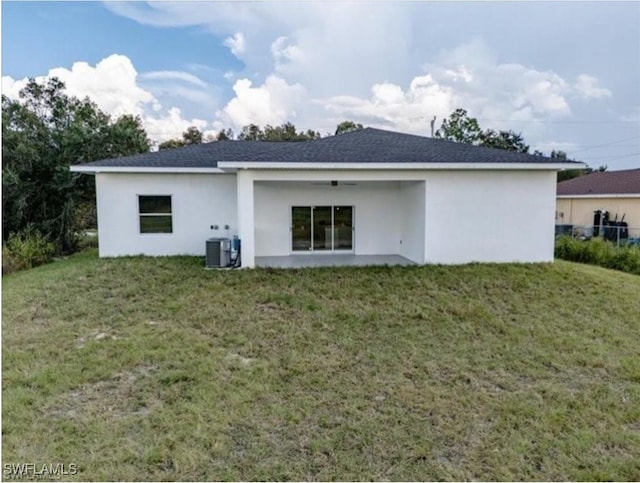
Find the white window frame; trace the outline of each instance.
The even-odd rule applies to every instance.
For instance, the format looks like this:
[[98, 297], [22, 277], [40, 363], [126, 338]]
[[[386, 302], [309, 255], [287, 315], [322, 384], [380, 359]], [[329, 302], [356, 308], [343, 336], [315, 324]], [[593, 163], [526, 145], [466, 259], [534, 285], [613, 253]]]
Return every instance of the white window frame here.
[[[138, 220], [138, 231], [140, 235], [172, 235], [174, 232], [173, 207], [173, 195], [169, 194], [137, 194]], [[168, 197], [170, 200], [170, 213], [140, 213], [140, 197]], [[141, 219], [144, 215], [145, 217], [162, 216], [167, 216], [171, 217], [171, 232], [142, 232]]]

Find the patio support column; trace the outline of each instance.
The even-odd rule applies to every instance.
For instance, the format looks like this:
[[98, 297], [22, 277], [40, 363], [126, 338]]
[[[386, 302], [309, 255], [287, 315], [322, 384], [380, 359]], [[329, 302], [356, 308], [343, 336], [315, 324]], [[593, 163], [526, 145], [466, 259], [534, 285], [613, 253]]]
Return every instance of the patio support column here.
[[241, 242], [241, 266], [244, 268], [255, 268], [255, 235], [254, 212], [254, 183], [252, 171], [242, 169], [237, 171], [237, 197], [238, 215], [239, 235]]

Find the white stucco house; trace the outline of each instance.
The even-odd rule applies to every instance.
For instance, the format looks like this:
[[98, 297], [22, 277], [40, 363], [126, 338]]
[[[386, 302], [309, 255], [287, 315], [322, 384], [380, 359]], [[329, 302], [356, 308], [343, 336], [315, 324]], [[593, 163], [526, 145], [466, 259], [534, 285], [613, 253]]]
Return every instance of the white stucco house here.
[[454, 264], [473, 262], [546, 262], [553, 261], [556, 171], [576, 167], [576, 163], [370, 128], [358, 131], [308, 142], [222, 141], [71, 166], [71, 171], [96, 175], [99, 256], [204, 254], [207, 238], [239, 236], [242, 243], [242, 267], [269, 265], [275, 259], [299, 260], [321, 255], [323, 260], [360, 257], [373, 263], [393, 257], [417, 264], [435, 263]]

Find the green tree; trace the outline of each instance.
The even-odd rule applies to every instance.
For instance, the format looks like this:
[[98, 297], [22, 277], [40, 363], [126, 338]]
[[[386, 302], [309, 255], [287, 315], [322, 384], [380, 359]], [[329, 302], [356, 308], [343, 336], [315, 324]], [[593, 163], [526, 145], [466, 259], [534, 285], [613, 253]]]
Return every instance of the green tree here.
[[233, 130], [231, 129], [225, 129], [227, 130], [221, 129], [217, 134], [215, 138], [216, 141], [232, 140], [234, 136]]
[[304, 141], [318, 139], [321, 137], [320, 133], [312, 130], [302, 131], [298, 132], [294, 124], [288, 122], [278, 126], [267, 125], [264, 130], [257, 125], [251, 124], [244, 127], [242, 131], [238, 136], [238, 140], [267, 141]]
[[521, 134], [517, 134], [510, 130], [508, 131], [501, 131], [497, 132], [491, 129], [488, 129], [481, 134], [480, 143], [481, 146], [507, 150], [525, 153], [529, 152], [529, 146], [525, 144], [524, 140]]
[[195, 126], [190, 126], [184, 131], [182, 135], [182, 139], [171, 139], [163, 142], [159, 144], [158, 149], [163, 150], [172, 149], [185, 146], [186, 145], [197, 144], [201, 144], [203, 141], [203, 133]]
[[436, 131], [435, 136], [442, 139], [481, 146], [507, 150], [525, 153], [528, 153], [529, 147], [525, 142], [522, 134], [504, 130], [496, 131], [492, 129], [482, 130], [477, 119], [469, 116], [466, 110], [459, 108], [454, 111], [449, 117], [442, 122], [441, 128]]
[[103, 147], [107, 157], [120, 157], [149, 151], [151, 143], [143, 126], [142, 120], [139, 116], [127, 115], [122, 115], [115, 120], [110, 126], [105, 137], [105, 143]]
[[183, 141], [185, 145], [196, 144], [201, 144], [203, 140], [203, 134], [196, 126], [190, 126], [183, 134]]
[[161, 150], [174, 149], [179, 147], [183, 147], [185, 144], [183, 140], [177, 139], [170, 139], [159, 144], [158, 149]]
[[274, 127], [270, 125], [265, 126], [263, 140], [270, 141], [296, 141], [298, 134], [296, 128], [293, 124], [288, 122], [280, 126]]
[[[476, 118], [470, 117], [465, 109], [456, 109], [449, 117], [443, 121], [441, 128], [436, 131], [436, 137], [453, 141], [525, 153], [529, 153], [529, 147], [525, 142], [522, 134], [511, 131], [496, 131], [492, 129], [482, 130]], [[605, 171], [608, 167], [604, 165], [594, 170], [588, 166], [583, 169], [578, 169], [559, 171], [557, 177], [558, 182], [599, 171]], [[566, 152], [559, 150], [552, 150], [549, 157], [562, 161], [569, 160]], [[544, 156], [543, 152], [535, 149], [533, 156]]]
[[95, 204], [95, 185], [92, 178], [73, 174], [68, 169], [68, 165], [148, 151], [150, 143], [138, 117], [123, 116], [114, 121], [87, 98], [82, 100], [66, 95], [64, 83], [53, 77], [42, 84], [31, 79], [21, 92], [19, 100], [12, 100], [2, 95], [2, 165], [3, 241], [13, 233], [35, 230], [54, 242], [60, 251], [73, 251], [78, 222], [76, 214], [79, 205], [83, 203]]
[[300, 132], [300, 136], [299, 140], [305, 141], [306, 140], [312, 140], [319, 139], [322, 137], [319, 131], [316, 131], [309, 129], [304, 133]]
[[[585, 169], [574, 169], [570, 170], [558, 171], [557, 176], [557, 181], [559, 182], [581, 176], [587, 173]], [[550, 158], [556, 159], [560, 161], [564, 161], [568, 160], [566, 152], [559, 150], [553, 150], [550, 154]]]
[[476, 118], [470, 117], [465, 109], [458, 108], [449, 117], [443, 121], [441, 127], [436, 131], [435, 136], [442, 139], [458, 142], [477, 145], [481, 144], [482, 138], [482, 131]]
[[298, 132], [294, 124], [288, 122], [278, 126], [274, 127], [270, 125], [267, 125], [264, 130], [264, 135], [263, 140], [270, 141], [306, 141], [320, 138], [320, 134], [312, 130], [308, 130], [305, 132]]
[[[602, 165], [595, 169], [594, 169], [587, 165], [586, 168], [561, 171], [559, 171], [557, 177], [557, 181], [559, 182], [571, 179], [588, 174], [596, 172], [603, 172], [607, 170], [607, 165]], [[563, 161], [568, 160], [567, 155], [564, 151], [560, 151], [552, 150], [550, 157], [556, 159]]]
[[363, 125], [358, 122], [357, 124], [352, 121], [344, 121], [339, 123], [336, 128], [335, 135], [343, 134], [346, 133], [363, 129]]
[[257, 125], [253, 124], [248, 125], [243, 127], [242, 132], [238, 136], [238, 140], [253, 141], [258, 141], [264, 139], [264, 133], [261, 128]]

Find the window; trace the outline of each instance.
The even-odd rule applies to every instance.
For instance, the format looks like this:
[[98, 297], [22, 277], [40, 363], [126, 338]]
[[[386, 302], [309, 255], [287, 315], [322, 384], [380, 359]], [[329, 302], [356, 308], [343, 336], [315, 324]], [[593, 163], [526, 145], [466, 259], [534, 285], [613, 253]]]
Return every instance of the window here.
[[140, 233], [172, 233], [172, 209], [171, 196], [156, 196], [138, 195], [139, 211]]

